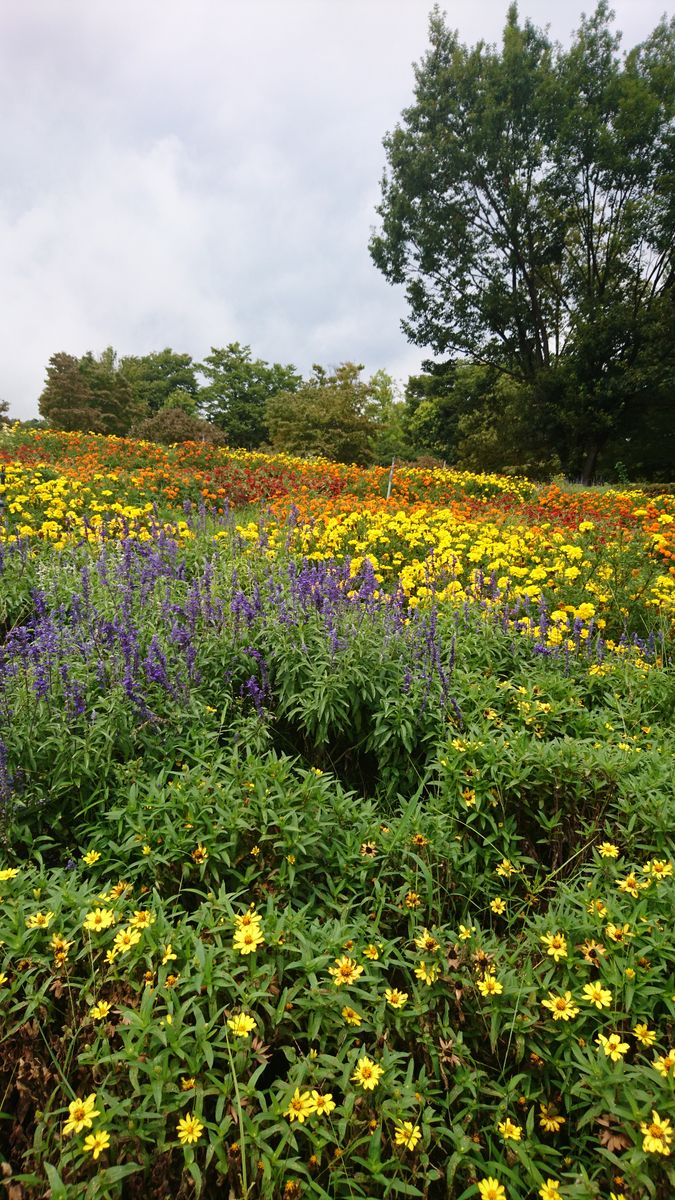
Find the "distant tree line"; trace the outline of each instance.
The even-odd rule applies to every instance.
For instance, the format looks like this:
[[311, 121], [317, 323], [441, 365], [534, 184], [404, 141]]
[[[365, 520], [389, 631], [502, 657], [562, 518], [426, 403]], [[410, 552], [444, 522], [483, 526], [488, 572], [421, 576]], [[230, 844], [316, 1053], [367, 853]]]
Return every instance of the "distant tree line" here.
[[[110, 346], [96, 357], [91, 351], [79, 358], [62, 352], [51, 356], [39, 405], [42, 423], [60, 430], [94, 432], [172, 444], [190, 440], [248, 449], [274, 450], [365, 465], [398, 461], [435, 463], [467, 469], [527, 473], [533, 478], [547, 478], [565, 471], [566, 465], [542, 426], [533, 425], [521, 383], [494, 367], [465, 361], [430, 362], [401, 389], [384, 369], [364, 379], [362, 365], [347, 361], [330, 370], [316, 364], [307, 379], [291, 364], [269, 363], [253, 356], [250, 346], [232, 343], [223, 348], [214, 348], [202, 364], [169, 348], [146, 355], [119, 357]], [[660, 411], [655, 402], [635, 423], [632, 437], [608, 438], [603, 459], [602, 479], [673, 481], [673, 429], [654, 415]], [[8, 408], [0, 401], [0, 419]]]
[[250, 347], [236, 342], [212, 350], [201, 364], [169, 348], [143, 356], [118, 356], [111, 346], [98, 356], [89, 352], [80, 358], [61, 352], [51, 356], [39, 405], [40, 415], [51, 428], [139, 438], [169, 444], [189, 440], [203, 440], [237, 448], [282, 450], [301, 455], [324, 456], [339, 461], [366, 464], [415, 454], [404, 432], [405, 405], [391, 376], [381, 369], [365, 380], [362, 365], [346, 361], [331, 370], [316, 364], [306, 380], [292, 364], [270, 363], [253, 355]]

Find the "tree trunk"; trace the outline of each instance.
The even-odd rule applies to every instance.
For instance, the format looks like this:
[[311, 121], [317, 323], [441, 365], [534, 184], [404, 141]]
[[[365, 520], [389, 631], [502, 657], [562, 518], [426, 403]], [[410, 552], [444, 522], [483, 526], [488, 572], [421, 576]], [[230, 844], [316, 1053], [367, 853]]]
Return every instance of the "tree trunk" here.
[[588, 447], [582, 469], [580, 483], [585, 486], [590, 486], [593, 482], [598, 458], [602, 443], [599, 440]]

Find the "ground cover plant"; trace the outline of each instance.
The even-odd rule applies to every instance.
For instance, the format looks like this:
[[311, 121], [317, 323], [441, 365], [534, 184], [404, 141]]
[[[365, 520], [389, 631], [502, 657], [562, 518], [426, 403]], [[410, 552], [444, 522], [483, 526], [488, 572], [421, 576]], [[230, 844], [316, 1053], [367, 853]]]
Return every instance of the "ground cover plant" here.
[[39, 433], [5, 438], [2, 492], [0, 696], [0, 1073], [4, 1188], [11, 1197], [399, 1197], [496, 1200], [666, 1200], [673, 1192], [675, 953], [673, 949], [673, 498], [641, 493], [536, 489], [526, 481], [408, 470], [386, 501], [387, 473], [185, 445], [169, 450], [113, 439]]

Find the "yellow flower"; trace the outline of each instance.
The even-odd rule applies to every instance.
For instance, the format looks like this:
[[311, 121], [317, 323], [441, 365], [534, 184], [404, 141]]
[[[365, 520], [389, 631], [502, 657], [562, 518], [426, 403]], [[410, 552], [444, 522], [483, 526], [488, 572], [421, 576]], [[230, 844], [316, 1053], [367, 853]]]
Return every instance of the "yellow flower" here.
[[487, 1177], [485, 1180], [479, 1181], [477, 1185], [481, 1200], [507, 1200], [506, 1192], [502, 1184], [492, 1177]]
[[387, 1002], [393, 1009], [402, 1009], [408, 1001], [409, 997], [408, 993], [403, 992], [398, 989], [386, 988], [384, 994]]
[[403, 1146], [410, 1151], [414, 1151], [422, 1136], [420, 1127], [412, 1122], [407, 1121], [405, 1122], [398, 1122], [395, 1127], [394, 1139], [395, 1144]]
[[333, 978], [333, 983], [335, 987], [352, 984], [363, 972], [364, 968], [353, 959], [347, 956], [343, 956], [340, 958], [335, 959], [336, 966], [328, 968], [328, 972]]
[[240, 928], [235, 932], [233, 940], [233, 949], [237, 951], [242, 955], [247, 955], [256, 951], [259, 946], [264, 944], [265, 939], [260, 927], [254, 923], [250, 925]]
[[101, 859], [101, 853], [94, 850], [92, 850], [83, 855], [82, 861], [88, 866], [93, 865]]
[[597, 1044], [612, 1061], [620, 1061], [630, 1048], [628, 1043], [622, 1042], [619, 1034], [612, 1034], [607, 1037], [599, 1033], [596, 1039]]
[[664, 1078], [668, 1078], [672, 1072], [675, 1078], [675, 1049], [671, 1048], [665, 1056], [658, 1056], [653, 1062], [653, 1066]]
[[540, 1104], [540, 1110], [539, 1123], [541, 1128], [548, 1133], [558, 1133], [565, 1123], [565, 1118], [557, 1112], [555, 1105], [551, 1104]]
[[420, 934], [414, 939], [415, 947], [428, 953], [432, 953], [439, 949], [439, 944], [427, 928], [423, 928]]
[[108, 1016], [111, 1010], [112, 1006], [109, 1002], [103, 1001], [99, 1001], [99, 1002], [90, 1007], [89, 1014], [93, 1020], [103, 1020]]
[[99, 1111], [95, 1109], [96, 1094], [92, 1093], [84, 1100], [76, 1099], [69, 1104], [69, 1115], [63, 1129], [64, 1137], [73, 1134], [79, 1134], [83, 1129], [92, 1127], [94, 1118], [100, 1115]]
[[483, 979], [478, 981], [477, 986], [480, 993], [485, 997], [502, 994], [503, 990], [503, 985], [497, 980], [493, 974], [487, 973]]
[[83, 1150], [88, 1153], [91, 1153], [94, 1160], [97, 1160], [102, 1152], [109, 1148], [110, 1144], [110, 1137], [107, 1131], [100, 1129], [86, 1137], [83, 1144]]
[[198, 865], [202, 865], [208, 860], [208, 850], [200, 843], [196, 847], [191, 856], [194, 862]]
[[633, 871], [625, 879], [617, 881], [616, 885], [620, 890], [629, 894], [634, 898], [638, 898], [640, 889], [649, 886], [649, 882], [645, 883], [640, 883]]
[[587, 908], [587, 912], [591, 915], [595, 915], [603, 919], [608, 915], [608, 910], [601, 899], [597, 899], [591, 901]]
[[665, 1156], [669, 1156], [673, 1130], [668, 1119], [660, 1117], [656, 1110], [652, 1110], [652, 1123], [642, 1122], [640, 1128], [643, 1135], [643, 1150], [648, 1153], [656, 1153]]
[[593, 1005], [600, 1010], [610, 1006], [612, 1002], [612, 995], [610, 990], [604, 988], [598, 983], [591, 983], [585, 985], [583, 989], [584, 998], [588, 1003]]
[[608, 937], [613, 941], [620, 943], [634, 936], [632, 932], [629, 924], [625, 924], [618, 926], [612, 923], [608, 923], [605, 931]]
[[547, 948], [547, 954], [553, 957], [556, 963], [562, 958], [567, 957], [567, 942], [564, 936], [559, 933], [548, 933], [541, 936], [540, 940]]
[[332, 1093], [322, 1094], [313, 1089], [311, 1096], [312, 1111], [320, 1115], [329, 1115], [335, 1109], [336, 1105], [332, 1098]]
[[171, 943], [168, 943], [165, 948], [162, 956], [161, 965], [166, 965], [168, 962], [177, 960], [177, 955], [173, 952]]
[[616, 859], [619, 855], [619, 849], [615, 844], [605, 841], [598, 846], [598, 852], [602, 857]]
[[405, 906], [410, 909], [418, 908], [421, 904], [421, 900], [419, 896], [416, 892], [411, 890], [405, 895]]
[[633, 1028], [633, 1034], [640, 1043], [645, 1046], [650, 1046], [654, 1044], [656, 1040], [656, 1032], [650, 1029], [646, 1023], [638, 1023]]
[[289, 1103], [288, 1109], [284, 1111], [283, 1115], [288, 1117], [290, 1123], [296, 1120], [299, 1124], [303, 1124], [307, 1117], [315, 1111], [311, 1095], [309, 1091], [301, 1092], [297, 1087]]
[[459, 928], [459, 934], [460, 940], [468, 940], [472, 936], [475, 931], [473, 927], [467, 927], [460, 923]]
[[8, 981], [8, 977], [5, 972], [0, 972], [0, 986], [4, 986], [7, 982]]
[[142, 852], [144, 856], [149, 856], [152, 852], [151, 846], [145, 843], [142, 847]]
[[498, 897], [493, 900], [490, 905], [490, 908], [492, 912], [498, 915], [503, 915], [506, 911], [507, 906], [504, 900]]
[[423, 847], [430, 844], [430, 839], [421, 833], [417, 833], [411, 837], [411, 844], [418, 847]]
[[191, 1090], [195, 1087], [196, 1081], [195, 1077], [181, 1077], [180, 1084], [181, 1090], [185, 1092]]
[[0, 882], [6, 882], [14, 879], [19, 874], [19, 870], [15, 868], [7, 868], [0, 870]]
[[236, 930], [240, 930], [248, 928], [260, 928], [262, 919], [252, 906], [243, 914], [234, 914], [234, 921]]
[[114, 910], [97, 908], [87, 914], [83, 924], [83, 928], [88, 931], [97, 932], [112, 926], [115, 922], [115, 915]]
[[554, 1020], [560, 1020], [567, 1021], [577, 1016], [579, 1012], [579, 1008], [574, 1004], [571, 991], [566, 991], [563, 995], [559, 995], [549, 992], [547, 999], [542, 1000], [542, 1005], [548, 1009], [552, 1014]]
[[27, 928], [31, 929], [40, 928], [48, 928], [55, 915], [53, 911], [45, 912], [39, 911], [27, 917], [25, 923]]
[[231, 1030], [235, 1037], [246, 1038], [255, 1027], [256, 1023], [254, 1018], [247, 1014], [242, 1013], [227, 1020], [227, 1025]]
[[133, 928], [124, 928], [116, 934], [113, 944], [113, 951], [115, 955], [126, 953], [141, 940], [141, 931]]
[[363, 949], [363, 955], [371, 961], [375, 961], [379, 959], [379, 952], [378, 947], [371, 943]]
[[[651, 877], [658, 882], [672, 876], [673, 872], [673, 864], [666, 860], [655, 859], [650, 862], [646, 863], [643, 869], [646, 874], [651, 874]], [[2, 878], [2, 872], [0, 872], [0, 878]]]
[[352, 1008], [348, 1006], [344, 1006], [341, 1011], [341, 1014], [346, 1023], [357, 1027], [362, 1024], [362, 1017]]
[[514, 873], [515, 869], [509, 859], [504, 858], [496, 869], [496, 875], [503, 877], [509, 877]]
[[522, 1127], [512, 1122], [509, 1117], [498, 1124], [498, 1130], [505, 1141], [509, 1140], [520, 1141], [522, 1138]]
[[379, 1083], [381, 1077], [384, 1073], [384, 1069], [374, 1062], [366, 1055], [360, 1058], [350, 1080], [365, 1090], [373, 1090]]
[[428, 986], [431, 986], [438, 978], [440, 974], [440, 967], [433, 962], [428, 968], [425, 960], [422, 960], [415, 969], [414, 973], [417, 978]]
[[147, 928], [153, 924], [156, 918], [153, 913], [147, 910], [137, 910], [129, 921], [129, 926], [134, 928], [141, 929]]
[[559, 1190], [560, 1186], [559, 1182], [549, 1178], [541, 1186], [538, 1193], [540, 1200], [560, 1200], [560, 1194]]
[[199, 1140], [204, 1128], [203, 1123], [193, 1114], [189, 1113], [178, 1121], [177, 1128], [178, 1139], [183, 1145], [195, 1143]]

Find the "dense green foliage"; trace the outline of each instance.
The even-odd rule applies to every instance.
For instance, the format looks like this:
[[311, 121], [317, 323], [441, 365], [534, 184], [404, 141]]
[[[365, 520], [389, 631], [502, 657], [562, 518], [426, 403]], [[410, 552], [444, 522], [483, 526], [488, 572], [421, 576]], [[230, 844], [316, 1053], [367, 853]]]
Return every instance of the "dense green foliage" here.
[[[405, 283], [410, 315], [402, 325], [412, 341], [439, 354], [495, 367], [519, 383], [523, 452], [528, 453], [527, 428], [547, 440], [547, 457], [557, 454], [564, 470], [591, 481], [601, 452], [632, 437], [646, 419], [655, 432], [649, 443], [658, 469], [660, 438], [667, 437], [673, 452], [673, 245], [672, 126], [675, 98], [675, 23], [662, 21], [650, 37], [622, 59], [605, 0], [582, 23], [569, 48], [564, 50], [528, 21], [521, 25], [515, 6], [510, 7], [502, 47], [463, 47], [436, 8], [430, 22], [431, 49], [416, 70], [415, 99], [385, 143], [389, 168], [382, 183], [381, 228], [370, 241], [373, 260], [391, 282]], [[492, 390], [492, 408], [499, 408], [499, 394]]]
[[[15, 616], [4, 643], [0, 764], [5, 846], [0, 904], [2, 1027], [0, 1078], [12, 1185], [32, 1199], [107, 1200], [189, 1195], [330, 1200], [407, 1196], [438, 1200], [478, 1197], [478, 1184], [494, 1178], [512, 1200], [534, 1200], [556, 1182], [564, 1199], [597, 1200], [620, 1186], [626, 1196], [667, 1200], [675, 1183], [666, 1134], [649, 1150], [644, 1141], [671, 1113], [675, 962], [671, 937], [674, 768], [670, 742], [675, 706], [672, 672], [645, 646], [601, 656], [600, 643], [546, 653], [509, 623], [509, 610], [428, 605], [414, 610], [381, 594], [371, 571], [241, 554], [235, 532], [215, 543], [203, 517], [183, 545], [158, 528], [154, 539], [26, 552], [6, 547], [1, 580]], [[560, 996], [570, 1019], [556, 1020], [546, 1004]], [[252, 910], [253, 946], [241, 941], [242, 921]], [[622, 1049], [612, 1058], [601, 1040], [616, 1035]], [[363, 1063], [377, 1067], [373, 1088], [364, 1084]], [[312, 1110], [312, 1093], [336, 1108]]]

